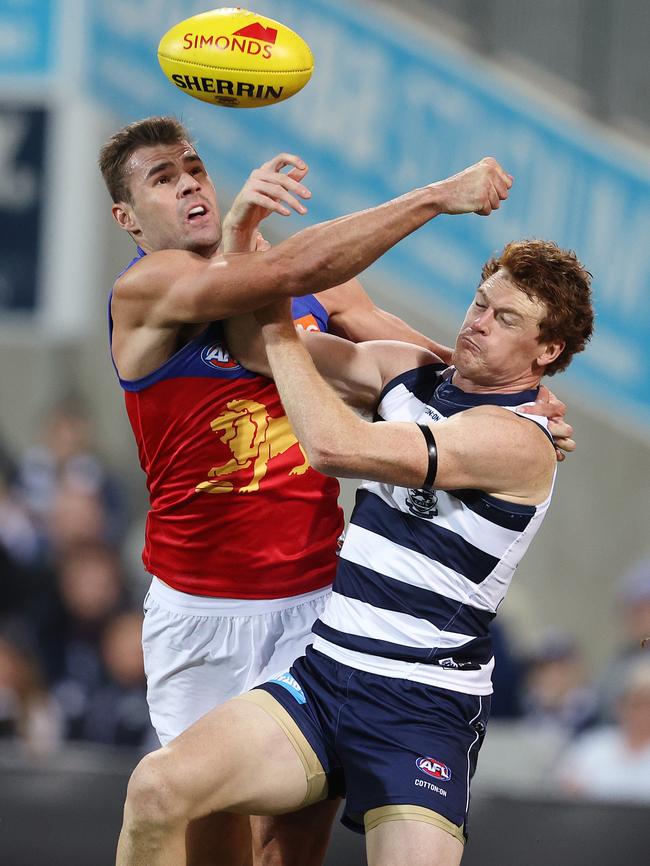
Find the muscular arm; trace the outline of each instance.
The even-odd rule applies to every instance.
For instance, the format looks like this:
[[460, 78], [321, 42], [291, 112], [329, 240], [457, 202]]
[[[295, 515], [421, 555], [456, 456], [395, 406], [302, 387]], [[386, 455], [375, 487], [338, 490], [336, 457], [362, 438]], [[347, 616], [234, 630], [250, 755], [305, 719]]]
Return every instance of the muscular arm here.
[[397, 340], [424, 347], [435, 354], [446, 363], [451, 363], [452, 349], [427, 337], [396, 316], [376, 306], [356, 278], [341, 286], [337, 286], [319, 293], [317, 297], [329, 314], [329, 332], [346, 338], [354, 342], [360, 342], [372, 340]]
[[[366, 410], [374, 409], [383, 384], [406, 370], [427, 364], [437, 363], [439, 359], [428, 350], [419, 346], [391, 340], [377, 340], [361, 343], [354, 343], [347, 339], [324, 333], [300, 331], [298, 336], [309, 353], [318, 371], [350, 406]], [[231, 354], [248, 369], [269, 376], [273, 375], [260, 328], [253, 314], [231, 318], [226, 324], [227, 341]]]
[[[313, 466], [326, 474], [365, 478], [408, 487], [420, 487], [426, 477], [428, 465], [427, 449], [421, 432], [414, 423], [383, 422], [368, 423], [346, 406], [322, 378], [289, 322], [270, 322], [265, 325], [264, 334], [269, 362], [287, 414]], [[524, 504], [538, 504], [548, 495], [555, 465], [553, 450], [543, 432], [534, 424], [498, 407], [484, 406], [461, 413], [434, 426], [439, 458], [435, 485], [441, 489], [477, 488]]]
[[[319, 291], [345, 282], [363, 270], [400, 240], [441, 213], [461, 213], [474, 212], [487, 215], [506, 198], [512, 181], [493, 159], [486, 159], [449, 179], [414, 191], [377, 207], [307, 228], [269, 250], [246, 253], [219, 255], [209, 259], [184, 250], [168, 250], [152, 252], [131, 268], [115, 284], [112, 307], [117, 343], [140, 329], [143, 345], [151, 340], [152, 332], [167, 334], [170, 343], [180, 327], [205, 323], [255, 309], [273, 300]], [[118, 365], [124, 376], [121, 359]]]

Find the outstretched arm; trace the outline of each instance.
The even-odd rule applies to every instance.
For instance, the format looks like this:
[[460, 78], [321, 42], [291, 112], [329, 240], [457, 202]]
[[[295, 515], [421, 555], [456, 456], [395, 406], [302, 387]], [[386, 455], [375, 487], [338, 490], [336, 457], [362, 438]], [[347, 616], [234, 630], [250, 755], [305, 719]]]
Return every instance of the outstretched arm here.
[[[427, 447], [421, 431], [416, 424], [391, 422], [367, 423], [350, 410], [321, 377], [287, 317], [279, 318], [276, 310], [269, 308], [258, 313], [271, 369], [291, 423], [313, 466], [326, 474], [365, 478], [408, 487], [422, 487], [428, 471]], [[438, 450], [438, 469], [434, 484], [441, 489], [473, 487], [519, 502], [531, 504], [541, 502], [548, 493], [555, 463], [553, 453], [543, 432], [533, 425], [498, 407], [485, 406], [464, 412], [434, 426]]]
[[[287, 216], [294, 212], [303, 215], [308, 211], [303, 202], [312, 196], [304, 181], [309, 168], [296, 154], [281, 153], [252, 171], [224, 219], [221, 250], [225, 253], [256, 251], [262, 248], [257, 240], [260, 223], [272, 214]], [[356, 342], [388, 339], [412, 343], [425, 347], [447, 362], [451, 362], [452, 349], [425, 336], [394, 315], [376, 306], [356, 278], [343, 284], [320, 292], [317, 297], [329, 314], [329, 332]], [[290, 172], [283, 170], [291, 166]]]
[[354, 277], [406, 236], [440, 214], [476, 213], [487, 216], [507, 197], [512, 180], [492, 158], [487, 158], [451, 178], [413, 191], [380, 206], [307, 228], [267, 251], [223, 255], [210, 259], [182, 250], [153, 252], [127, 271], [116, 284], [113, 299], [122, 307], [131, 321], [143, 321], [147, 327], [161, 328], [212, 321], [255, 309], [270, 301], [324, 290]]

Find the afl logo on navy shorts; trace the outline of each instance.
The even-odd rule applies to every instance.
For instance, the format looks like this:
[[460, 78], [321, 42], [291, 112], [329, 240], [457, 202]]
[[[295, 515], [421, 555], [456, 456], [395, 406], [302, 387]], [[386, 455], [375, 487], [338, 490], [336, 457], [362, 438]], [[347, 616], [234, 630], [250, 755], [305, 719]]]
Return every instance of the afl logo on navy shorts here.
[[201, 351], [201, 359], [207, 366], [222, 369], [230, 369], [239, 367], [238, 362], [231, 358], [226, 348], [220, 342], [216, 342], [206, 347]]
[[416, 761], [417, 768], [427, 775], [440, 780], [449, 781], [451, 778], [451, 770], [443, 763], [431, 757], [419, 757]]

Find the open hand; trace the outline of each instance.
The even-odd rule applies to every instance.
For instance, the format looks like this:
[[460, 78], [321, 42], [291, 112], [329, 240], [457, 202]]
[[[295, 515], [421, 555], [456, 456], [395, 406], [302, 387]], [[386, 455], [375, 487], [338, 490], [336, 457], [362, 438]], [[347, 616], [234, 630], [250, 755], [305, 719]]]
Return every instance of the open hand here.
[[[261, 221], [272, 213], [289, 216], [292, 211], [302, 215], [308, 211], [300, 199], [309, 199], [312, 192], [301, 182], [309, 170], [306, 164], [299, 156], [282, 152], [258, 168], [254, 169], [234, 201], [230, 210], [224, 219], [223, 234], [223, 252], [241, 252], [254, 249], [255, 232]], [[288, 166], [293, 166], [289, 172], [281, 171]]]

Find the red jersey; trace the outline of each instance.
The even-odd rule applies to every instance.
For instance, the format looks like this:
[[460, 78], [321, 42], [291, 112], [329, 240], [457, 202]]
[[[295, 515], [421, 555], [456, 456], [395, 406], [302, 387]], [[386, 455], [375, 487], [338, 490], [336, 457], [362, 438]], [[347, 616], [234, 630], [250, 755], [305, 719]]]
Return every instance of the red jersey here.
[[[253, 599], [290, 597], [322, 588], [334, 582], [337, 542], [343, 526], [342, 512], [337, 503], [339, 483], [312, 469], [285, 415], [273, 381], [242, 368], [226, 351], [221, 323], [213, 323], [154, 372], [138, 380], [120, 381], [150, 495], [143, 559], [146, 570], [177, 590], [204, 596]], [[295, 301], [294, 317], [304, 328], [326, 329], [327, 313], [312, 296]]]

